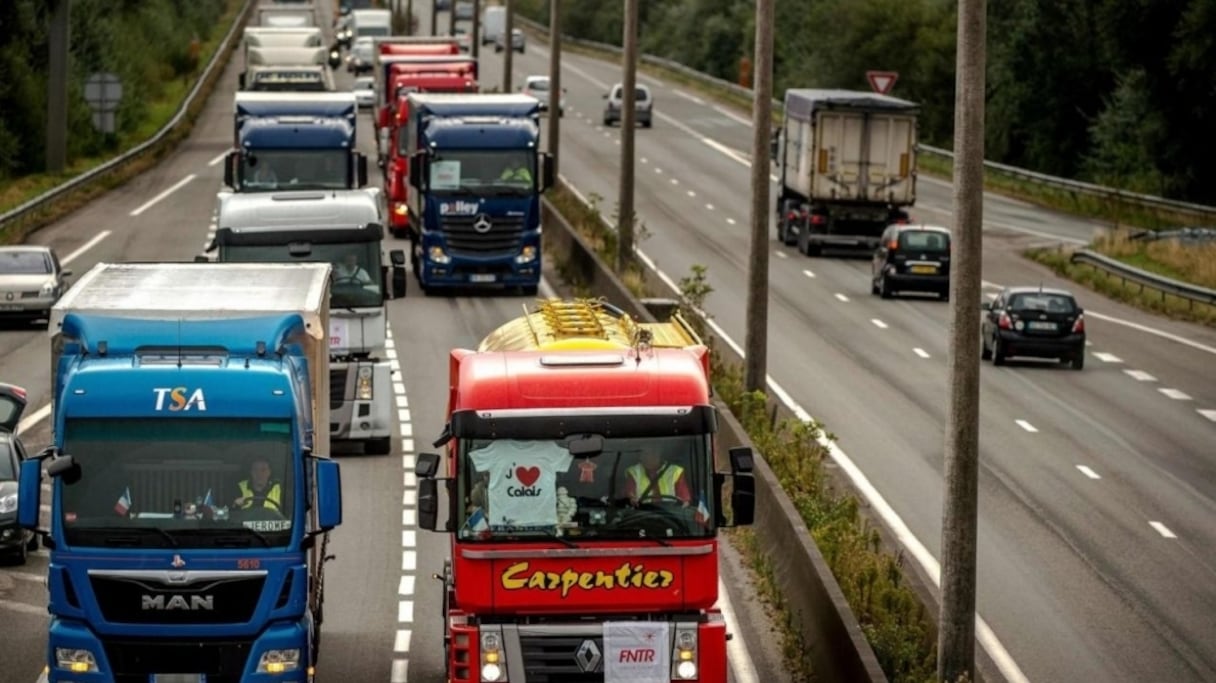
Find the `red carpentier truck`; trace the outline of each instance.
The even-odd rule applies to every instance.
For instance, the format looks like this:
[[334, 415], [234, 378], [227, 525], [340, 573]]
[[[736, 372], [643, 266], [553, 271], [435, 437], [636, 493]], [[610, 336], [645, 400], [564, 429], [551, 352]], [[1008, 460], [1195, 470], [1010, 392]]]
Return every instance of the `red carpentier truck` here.
[[408, 233], [408, 160], [404, 155], [404, 140], [398, 141], [399, 134], [404, 131], [408, 118], [407, 96], [413, 92], [436, 93], [474, 93], [479, 91], [477, 60], [461, 54], [458, 40], [434, 37], [396, 37], [377, 41], [376, 64], [374, 68], [378, 101], [374, 118], [380, 150], [380, 164], [384, 178], [384, 192], [389, 212], [388, 228], [395, 237], [404, 238]]
[[[719, 610], [718, 529], [752, 523], [755, 493], [750, 448], [731, 449], [729, 471], [717, 472], [713, 448], [718, 416], [710, 400], [709, 351], [678, 314], [664, 323], [640, 323], [600, 300], [546, 300], [489, 334], [476, 350], [451, 351], [448, 421], [435, 447], [446, 447], [446, 454], [419, 454], [419, 527], [451, 534], [451, 554], [442, 571], [446, 681], [453, 683], [596, 683], [629, 680], [727, 682], [727, 627]], [[440, 526], [440, 498], [446, 502], [446, 521]]]

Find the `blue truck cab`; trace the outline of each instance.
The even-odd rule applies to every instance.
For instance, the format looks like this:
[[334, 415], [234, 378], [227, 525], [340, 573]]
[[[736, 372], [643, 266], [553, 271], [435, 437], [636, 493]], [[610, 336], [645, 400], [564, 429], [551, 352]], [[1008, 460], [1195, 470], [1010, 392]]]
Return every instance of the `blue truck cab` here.
[[[54, 306], [51, 317], [53, 445], [21, 465], [18, 521], [42, 535], [51, 552], [47, 578], [50, 619], [45, 682], [103, 683], [256, 683], [313, 681], [319, 643], [328, 532], [342, 522], [338, 463], [328, 459], [327, 336], [329, 264], [98, 264]], [[48, 531], [39, 519], [42, 471], [52, 480]]]
[[413, 269], [424, 292], [438, 288], [479, 286], [516, 287], [531, 295], [537, 291], [541, 275], [541, 228], [539, 195], [554, 183], [550, 154], [540, 152], [539, 101], [523, 94], [412, 94], [408, 97], [409, 117], [405, 134], [409, 164], [409, 234]]
[[291, 190], [338, 190], [364, 188], [367, 184], [367, 158], [356, 150], [358, 108], [354, 93], [237, 92], [234, 99], [234, 149], [225, 159], [224, 184], [236, 192], [261, 192]]

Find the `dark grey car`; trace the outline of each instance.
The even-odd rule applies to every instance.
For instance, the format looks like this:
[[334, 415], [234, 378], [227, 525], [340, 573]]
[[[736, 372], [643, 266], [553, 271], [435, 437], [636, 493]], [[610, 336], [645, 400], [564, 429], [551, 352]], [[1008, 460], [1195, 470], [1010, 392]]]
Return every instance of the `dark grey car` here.
[[10, 384], [0, 383], [0, 556], [13, 559], [19, 564], [25, 564], [29, 552], [37, 549], [37, 538], [32, 531], [20, 528], [17, 523], [19, 466], [26, 457], [25, 447], [16, 434], [17, 426], [26, 406], [26, 393], [24, 389]]
[[995, 365], [1003, 365], [1008, 358], [1016, 356], [1055, 359], [1070, 364], [1076, 371], [1084, 368], [1086, 339], [1084, 313], [1072, 294], [1065, 290], [1036, 287], [1006, 287], [991, 301], [983, 302], [984, 315], [981, 322], [982, 359], [991, 359]]

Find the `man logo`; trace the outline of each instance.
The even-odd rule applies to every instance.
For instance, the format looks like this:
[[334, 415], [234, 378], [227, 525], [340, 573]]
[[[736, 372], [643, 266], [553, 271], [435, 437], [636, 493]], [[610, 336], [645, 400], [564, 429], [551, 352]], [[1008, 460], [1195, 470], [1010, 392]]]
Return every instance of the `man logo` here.
[[492, 224], [489, 218], [486, 214], [479, 214], [475, 219], [473, 226], [476, 231], [481, 234], [485, 234], [492, 228]]
[[[206, 410], [205, 396], [201, 388], [196, 389], [187, 397], [187, 387], [173, 387], [171, 388], [152, 388], [156, 396], [155, 411], [161, 411], [180, 412], [189, 410], [194, 406], [200, 413]], [[166, 405], [166, 396], [170, 402]]]
[[142, 610], [147, 611], [214, 611], [213, 596], [209, 595], [193, 595], [187, 596], [178, 594], [168, 595], [146, 595], [141, 595]]

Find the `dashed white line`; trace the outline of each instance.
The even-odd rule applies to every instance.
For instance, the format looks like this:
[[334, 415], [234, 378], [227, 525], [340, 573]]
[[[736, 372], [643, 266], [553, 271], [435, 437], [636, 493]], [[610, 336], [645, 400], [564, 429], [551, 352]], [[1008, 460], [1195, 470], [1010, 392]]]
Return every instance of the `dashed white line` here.
[[695, 197], [696, 195], [695, 191], [691, 190], [688, 190], [687, 193], [689, 197]]
[[835, 293], [835, 296], [839, 301], [844, 302], [848, 302], [849, 298], [845, 295], [841, 293]]
[[51, 404], [47, 403], [31, 414], [21, 420], [17, 427], [17, 434], [21, 434], [27, 431], [35, 425], [50, 415], [51, 409]]
[[403, 526], [411, 527], [416, 525], [416, 510], [404, 509], [403, 508], [402, 521]]
[[396, 404], [399, 409], [408, 407], [408, 398], [404, 394], [396, 395]]
[[1027, 432], [1034, 433], [1038, 432], [1039, 430], [1026, 420], [1020, 419], [1016, 419], [1015, 423]]
[[677, 89], [673, 89], [673, 91], [676, 95], [700, 105], [704, 105], [705, 101], [698, 97], [688, 94], [681, 90]]
[[1177, 538], [1175, 534], [1167, 527], [1163, 523], [1156, 521], [1150, 521], [1149, 523], [1162, 537], [1169, 539]]
[[415, 507], [417, 502], [417, 491], [407, 489], [403, 493], [403, 506], [408, 507]]
[[1191, 400], [1191, 397], [1187, 394], [1177, 389], [1169, 388], [1161, 388], [1157, 390], [1169, 398], [1176, 400]]
[[871, 319], [872, 324], [881, 329], [887, 329], [888, 325], [883, 321], [879, 319]]
[[220, 154], [213, 159], [208, 162], [208, 166], [213, 167], [220, 163], [225, 159], [229, 152], [230, 151], [225, 151]]
[[1099, 352], [1094, 352], [1093, 355], [1103, 362], [1112, 363], [1122, 363], [1123, 361], [1118, 357], [1114, 355], [1109, 353]]
[[398, 621], [400, 623], [413, 623], [413, 609], [414, 605], [412, 600], [399, 600]]
[[407, 629], [399, 629], [396, 634], [394, 645], [394, 652], [404, 653], [409, 652], [409, 648], [411, 637], [411, 631]]
[[1143, 382], [1154, 382], [1157, 380], [1154, 376], [1147, 372], [1139, 370], [1129, 370], [1124, 370], [1124, 373], [1137, 380]]
[[404, 384], [400, 381], [394, 380], [392, 384], [395, 393], [399, 395], [405, 394]]
[[412, 572], [416, 571], [417, 565], [417, 555], [415, 550], [403, 550], [402, 559], [402, 570], [405, 571]]
[[61, 265], [67, 265], [109, 236], [112, 232], [109, 230], [102, 230], [87, 242], [83, 245], [74, 250], [66, 256], [61, 259]]
[[654, 170], [656, 174], [662, 174], [663, 170], [659, 167], [655, 167]]
[[1198, 409], [1197, 412], [1204, 417], [1216, 423], [1216, 409]]
[[410, 410], [407, 408], [398, 409], [398, 418], [400, 422], [411, 422], [411, 417]]
[[189, 174], [184, 178], [165, 190], [134, 210], [130, 212], [130, 216], [138, 216], [150, 208], [193, 180], [197, 176], [194, 174]]
[[[401, 544], [402, 548], [402, 573], [399, 586], [398, 622], [404, 625], [412, 624], [414, 615], [414, 573], [417, 568], [417, 520], [416, 509], [417, 497], [415, 468], [417, 459], [413, 452], [412, 421], [404, 384], [401, 379], [393, 379], [393, 388], [398, 408], [397, 415], [401, 437], [401, 462], [403, 471], [402, 518]], [[392, 662], [391, 679], [394, 683], [405, 683], [408, 679], [408, 659], [399, 657], [409, 653], [411, 631], [406, 627], [397, 630], [394, 646], [395, 657]], [[404, 377], [396, 352], [391, 328], [386, 328], [385, 352], [394, 378]]]
[[648, 163], [648, 161], [647, 157], [641, 157], [640, 160], [641, 163], [644, 164]]
[[816, 276], [812, 271], [808, 269], [804, 269], [802, 272], [806, 277], [814, 279]]
[[393, 661], [391, 672], [390, 683], [408, 683], [408, 661], [398, 659]]
[[917, 347], [913, 348], [913, 352], [920, 357], [924, 359], [930, 358], [930, 354], [921, 348]]
[[734, 225], [736, 224], [736, 220], [732, 218], [727, 218], [726, 221], [729, 225]]
[[48, 613], [47, 607], [37, 607], [33, 605], [29, 605], [22, 603], [0, 599], [0, 611], [10, 611], [37, 616], [46, 617]]
[[672, 185], [678, 185], [679, 183], [678, 179], [674, 178], [671, 178], [670, 181]]
[[399, 589], [399, 595], [414, 595], [415, 577], [406, 575], [400, 578]]
[[710, 211], [714, 211], [715, 209], [714, 205], [712, 203], [708, 203], [705, 205], [706, 209]]
[[780, 258], [784, 259], [788, 258], [788, 255], [783, 251], [778, 250], [774, 252], [777, 257]]
[[750, 126], [752, 123], [751, 119], [745, 118], [720, 106], [714, 106], [713, 109], [719, 113], [743, 125]]
[[1088, 478], [1096, 480], [1101, 478], [1096, 472], [1087, 466], [1083, 465], [1076, 465], [1077, 469]]
[[415, 548], [417, 544], [416, 531], [414, 530], [402, 530], [402, 544], [403, 548]]

